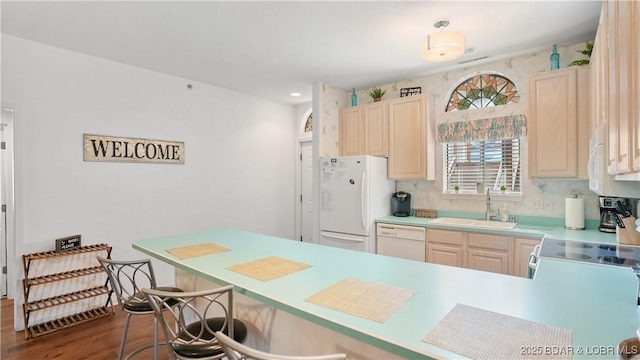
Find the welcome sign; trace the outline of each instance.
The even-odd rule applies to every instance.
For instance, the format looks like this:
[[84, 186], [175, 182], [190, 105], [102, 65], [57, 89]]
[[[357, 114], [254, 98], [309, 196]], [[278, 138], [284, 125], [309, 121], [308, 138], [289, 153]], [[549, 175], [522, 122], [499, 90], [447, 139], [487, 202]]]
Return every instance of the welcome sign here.
[[84, 142], [84, 161], [99, 162], [126, 162], [149, 163], [184, 164], [184, 142], [145, 139], [121, 137], [116, 137], [88, 134], [83, 134]]

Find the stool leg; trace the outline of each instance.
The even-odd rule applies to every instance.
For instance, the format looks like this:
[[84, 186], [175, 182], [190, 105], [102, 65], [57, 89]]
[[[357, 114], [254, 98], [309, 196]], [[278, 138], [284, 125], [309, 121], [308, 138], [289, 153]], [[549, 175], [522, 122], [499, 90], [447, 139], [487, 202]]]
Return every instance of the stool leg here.
[[157, 360], [158, 358], [158, 323], [157, 319], [154, 314], [153, 322], [154, 324], [154, 360]]
[[122, 337], [119, 351], [118, 356], [118, 360], [122, 360], [123, 356], [126, 338], [131, 315], [131, 313], [127, 313], [125, 324]]

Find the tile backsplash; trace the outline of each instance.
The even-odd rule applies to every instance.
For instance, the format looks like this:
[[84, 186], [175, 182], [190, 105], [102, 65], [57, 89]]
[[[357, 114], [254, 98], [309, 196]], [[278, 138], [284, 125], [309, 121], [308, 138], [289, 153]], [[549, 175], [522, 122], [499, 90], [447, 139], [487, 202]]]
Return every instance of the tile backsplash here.
[[[572, 194], [576, 194], [585, 199], [585, 219], [599, 219], [599, 211], [598, 196], [589, 190], [587, 181], [553, 180], [541, 179], [537, 180], [527, 181], [528, 187], [522, 191], [527, 195], [520, 198], [512, 198], [507, 196], [491, 195], [491, 206], [493, 210], [499, 209], [501, 213], [506, 212], [511, 215], [535, 215], [540, 216], [563, 217], [565, 212], [565, 198], [572, 197]], [[417, 208], [433, 208], [437, 210], [448, 210], [482, 212], [486, 209], [484, 195], [442, 195], [441, 183], [437, 181], [396, 181], [397, 190], [411, 193], [412, 207]], [[535, 203], [542, 199], [542, 207], [537, 209]]]

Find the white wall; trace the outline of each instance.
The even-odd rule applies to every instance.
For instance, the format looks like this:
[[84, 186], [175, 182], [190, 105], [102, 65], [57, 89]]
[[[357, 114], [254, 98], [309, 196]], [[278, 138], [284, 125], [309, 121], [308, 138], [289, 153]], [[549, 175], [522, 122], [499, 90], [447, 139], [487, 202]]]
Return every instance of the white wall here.
[[[138, 258], [147, 256], [131, 248], [132, 242], [145, 238], [223, 227], [232, 227], [287, 238], [294, 238], [295, 155], [297, 120], [295, 107], [252, 96], [44, 45], [2, 34], [2, 105], [16, 108], [16, 163], [18, 190], [17, 256], [9, 266], [18, 271], [17, 280], [22, 278], [20, 254], [54, 249], [54, 239], [80, 233], [84, 244], [107, 243], [113, 246], [112, 258]], [[185, 165], [177, 165], [83, 162], [82, 133], [179, 141], [185, 142]], [[154, 264], [159, 284], [173, 283], [173, 269], [158, 262]], [[193, 84], [193, 90], [186, 89], [188, 82]], [[22, 289], [17, 281], [12, 286]]]

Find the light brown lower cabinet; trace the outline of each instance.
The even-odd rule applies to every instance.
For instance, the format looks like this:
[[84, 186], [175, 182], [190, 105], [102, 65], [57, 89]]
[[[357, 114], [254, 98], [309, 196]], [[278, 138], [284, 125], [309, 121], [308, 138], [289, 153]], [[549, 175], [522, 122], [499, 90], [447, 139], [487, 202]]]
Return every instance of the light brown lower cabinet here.
[[497, 273], [525, 277], [527, 274], [528, 258], [534, 246], [540, 243], [540, 239], [514, 237], [502, 235], [435, 229], [427, 229], [427, 237], [426, 256], [427, 262]]
[[541, 244], [541, 239], [534, 238], [514, 237], [514, 250], [512, 275], [523, 277], [527, 277], [529, 257], [534, 249], [535, 246]]
[[458, 267], [464, 267], [464, 253], [463, 249], [464, 245], [463, 233], [451, 231], [435, 229], [427, 229], [427, 239], [426, 256], [427, 262]]
[[467, 235], [467, 259], [466, 268], [504, 274], [509, 274], [509, 262], [510, 242], [508, 236], [475, 233], [469, 232]]

